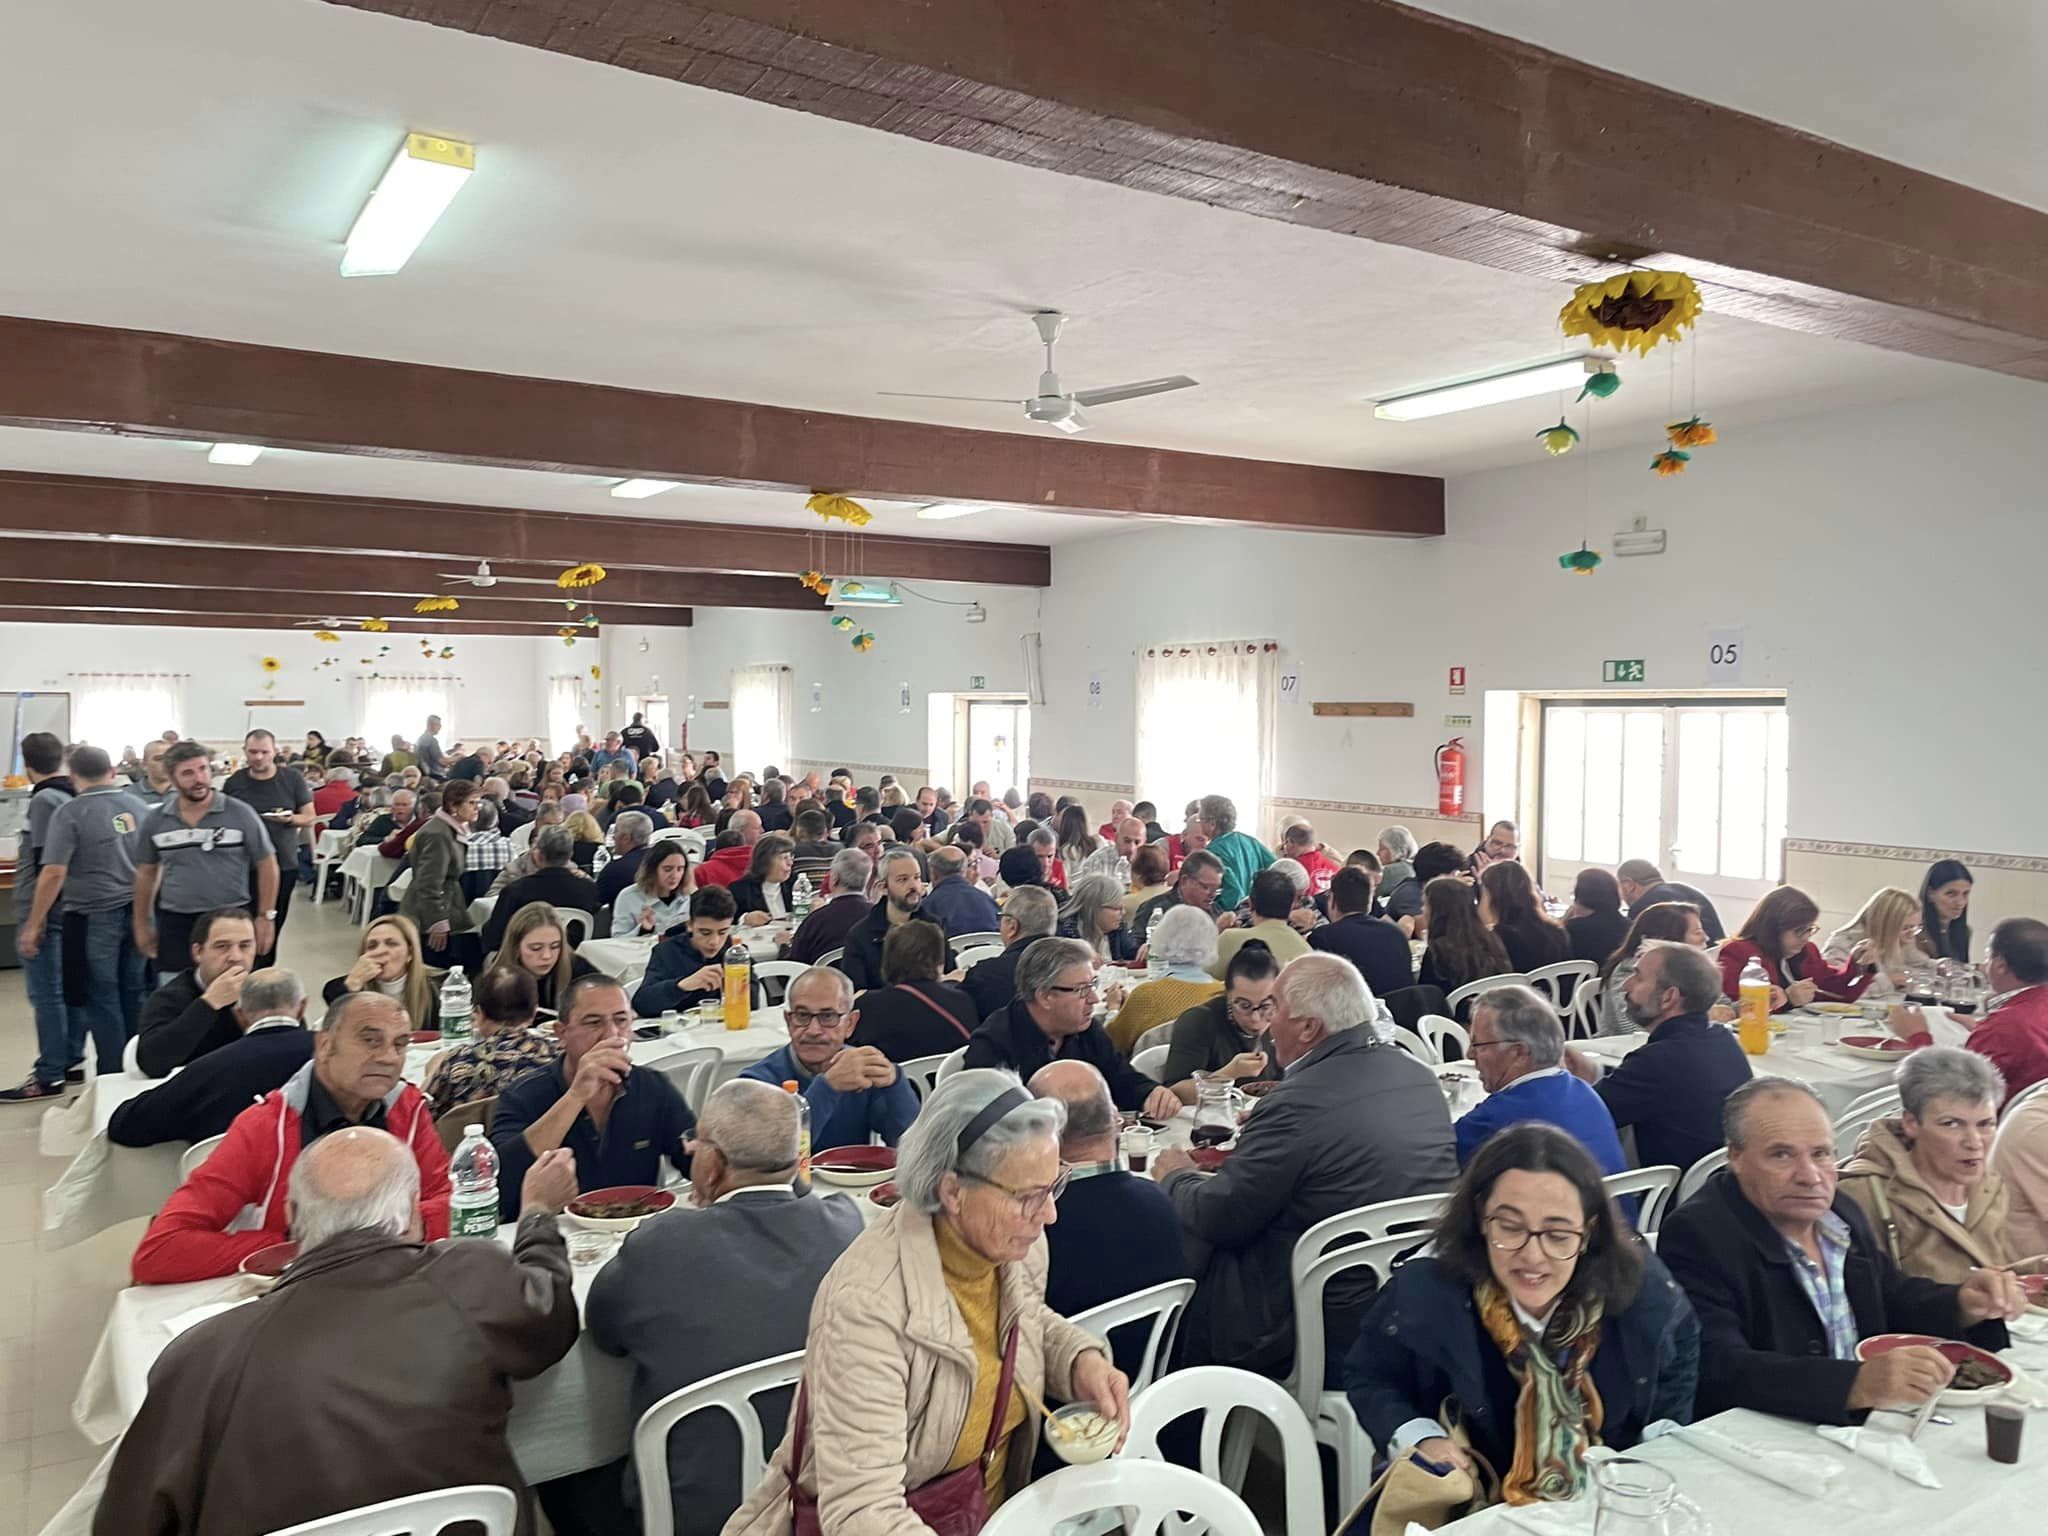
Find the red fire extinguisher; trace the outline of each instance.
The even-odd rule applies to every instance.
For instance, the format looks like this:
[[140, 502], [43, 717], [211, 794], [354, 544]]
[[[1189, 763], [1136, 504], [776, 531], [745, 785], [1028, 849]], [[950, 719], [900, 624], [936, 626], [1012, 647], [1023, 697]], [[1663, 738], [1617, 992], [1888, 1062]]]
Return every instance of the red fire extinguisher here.
[[1455, 737], [1435, 750], [1434, 758], [1439, 787], [1439, 814], [1449, 817], [1461, 815], [1464, 809], [1465, 791], [1464, 781], [1466, 757], [1461, 738]]

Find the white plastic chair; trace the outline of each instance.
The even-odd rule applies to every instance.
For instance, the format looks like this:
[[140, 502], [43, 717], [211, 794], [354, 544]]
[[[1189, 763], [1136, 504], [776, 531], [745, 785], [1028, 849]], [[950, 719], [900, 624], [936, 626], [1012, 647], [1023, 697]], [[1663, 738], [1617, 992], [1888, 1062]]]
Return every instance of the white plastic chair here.
[[714, 1084], [715, 1077], [724, 1060], [724, 1052], [715, 1046], [690, 1048], [655, 1060], [648, 1066], [669, 1078], [694, 1114], [699, 1113]]
[[955, 949], [955, 965], [957, 969], [964, 971], [986, 960], [996, 957], [1003, 953], [1003, 946], [998, 945], [980, 945], [966, 949]]
[[470, 1485], [406, 1496], [274, 1530], [268, 1536], [435, 1536], [455, 1523], [474, 1522], [483, 1526], [484, 1536], [511, 1536], [518, 1516], [518, 1499], [511, 1490], [495, 1485]]
[[1700, 1189], [1711, 1175], [1728, 1164], [1729, 1156], [1728, 1149], [1723, 1147], [1707, 1154], [1685, 1171], [1672, 1202], [1673, 1208], [1680, 1207]]
[[1140, 1053], [1156, 1047], [1169, 1045], [1174, 1025], [1173, 1021], [1151, 1027], [1143, 1032], [1133, 1044], [1133, 1054]]
[[669, 1435], [680, 1421], [696, 1413], [714, 1409], [724, 1412], [736, 1424], [741, 1442], [737, 1487], [749, 1492], [760, 1483], [768, 1464], [763, 1428], [753, 1399], [766, 1392], [795, 1385], [803, 1374], [804, 1352], [797, 1351], [733, 1369], [672, 1393], [650, 1406], [637, 1423], [632, 1438], [632, 1460], [640, 1496], [643, 1536], [673, 1536], [674, 1517], [667, 1451]]
[[[348, 849], [336, 849], [329, 845], [324, 851], [316, 851], [314, 863], [314, 888], [311, 898], [312, 904], [320, 904], [323, 900], [330, 871], [340, 866], [347, 855]], [[316, 835], [315, 844], [316, 850], [322, 847], [322, 839]]]
[[783, 960], [766, 960], [752, 963], [751, 974], [756, 981], [780, 983], [766, 993], [771, 1006], [786, 1000], [788, 985], [813, 967], [803, 963]]
[[[1118, 1458], [1094, 1466], [1064, 1467], [1011, 1495], [983, 1528], [981, 1536], [1044, 1536], [1063, 1521], [1105, 1510], [1118, 1511], [1125, 1536], [1146, 1536], [1205, 1529], [1212, 1536], [1264, 1536], [1257, 1519], [1244, 1501], [1222, 1484], [1198, 1472], [1164, 1461], [1141, 1458]], [[1181, 1510], [1196, 1517], [1197, 1524], [1187, 1525], [1176, 1517]]]
[[1395, 1025], [1391, 1027], [1392, 1041], [1424, 1064], [1433, 1068], [1442, 1064], [1441, 1055], [1435, 1047], [1415, 1031], [1399, 1025]]
[[963, 1069], [966, 1047], [963, 1046], [945, 1056], [936, 1071], [934, 1085], [942, 1082], [955, 1073]]
[[139, 1067], [139, 1035], [129, 1037], [124, 1047], [122, 1059], [122, 1072], [128, 1076], [139, 1077], [144, 1075]]
[[562, 924], [564, 942], [573, 950], [589, 938], [592, 927], [592, 915], [580, 908], [561, 907], [556, 909]]
[[1527, 984], [1543, 995], [1562, 1016], [1570, 1001], [1576, 1001], [1579, 992], [1597, 976], [1597, 963], [1588, 960], [1574, 959], [1538, 967], [1527, 974]]
[[1164, 1069], [1170, 1050], [1170, 1046], [1160, 1045], [1136, 1052], [1131, 1058], [1131, 1065], [1134, 1071], [1155, 1081], [1159, 1081], [1159, 1075]]
[[1442, 1062], [1452, 1059], [1445, 1050], [1445, 1041], [1454, 1041], [1458, 1047], [1458, 1059], [1472, 1060], [1470, 1035], [1467, 1029], [1450, 1017], [1430, 1014], [1419, 1018], [1417, 1028], [1430, 1047], [1437, 1061]]
[[1000, 932], [973, 932], [950, 937], [949, 942], [957, 957], [962, 951], [972, 948], [985, 948], [992, 947], [999, 951], [1004, 947]]
[[1112, 1329], [1149, 1318], [1152, 1324], [1140, 1366], [1129, 1384], [1133, 1395], [1152, 1384], [1170, 1360], [1180, 1320], [1196, 1288], [1192, 1278], [1166, 1282], [1089, 1309], [1067, 1320], [1100, 1338], [1108, 1338]]
[[192, 1143], [181, 1156], [179, 1166], [179, 1183], [183, 1183], [197, 1167], [201, 1165], [227, 1139], [224, 1133]]
[[1530, 977], [1522, 973], [1503, 973], [1498, 975], [1482, 978], [1466, 984], [1452, 991], [1446, 999], [1447, 1006], [1454, 1014], [1463, 1002], [1493, 988], [1508, 985], [1530, 985]]
[[1873, 1122], [1898, 1114], [1902, 1108], [1901, 1093], [1895, 1085], [1865, 1094], [1851, 1104], [1835, 1122], [1837, 1160], [1845, 1163], [1854, 1153], [1863, 1133]]
[[928, 1097], [935, 1087], [942, 1069], [949, 1057], [944, 1054], [933, 1054], [898, 1063], [898, 1070], [909, 1080], [920, 1101]]
[[1595, 978], [1580, 983], [1574, 991], [1568, 1012], [1561, 1016], [1568, 1039], [1588, 1039], [1594, 1037], [1599, 1031], [1603, 986], [1595, 972]]
[[817, 964], [823, 966], [836, 966], [845, 954], [844, 946], [823, 952], [818, 958]]
[[[1225, 1424], [1234, 1409], [1257, 1414], [1273, 1426], [1280, 1438], [1285, 1505], [1284, 1536], [1325, 1536], [1322, 1477], [1315, 1434], [1299, 1406], [1277, 1383], [1245, 1371], [1222, 1366], [1203, 1366], [1177, 1371], [1132, 1394], [1130, 1434], [1123, 1454], [1127, 1457], [1164, 1460], [1158, 1439], [1167, 1426], [1190, 1413], [1201, 1413], [1199, 1470], [1201, 1474], [1227, 1487], [1222, 1451]], [[1174, 1532], [1198, 1530], [1200, 1525], [1175, 1519], [1167, 1527]]]
[[394, 878], [384, 882], [383, 887], [391, 901], [396, 904], [401, 902], [413, 883], [414, 871], [409, 867], [399, 871]]
[[1655, 1165], [1608, 1175], [1602, 1180], [1611, 1196], [1636, 1195], [1640, 1197], [1636, 1223], [1638, 1233], [1647, 1237], [1657, 1232], [1673, 1191], [1680, 1182], [1682, 1171], [1674, 1165]]

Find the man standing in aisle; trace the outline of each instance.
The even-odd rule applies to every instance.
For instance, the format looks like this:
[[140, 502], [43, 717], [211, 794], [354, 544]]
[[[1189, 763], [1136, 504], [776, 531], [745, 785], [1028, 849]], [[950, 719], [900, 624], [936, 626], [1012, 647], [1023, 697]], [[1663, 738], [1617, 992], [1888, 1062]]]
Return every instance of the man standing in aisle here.
[[660, 744], [653, 731], [645, 725], [643, 713], [635, 712], [628, 727], [619, 733], [622, 745], [632, 750], [638, 759], [644, 759], [659, 750]]
[[165, 969], [181, 969], [188, 962], [194, 921], [200, 914], [224, 907], [243, 907], [254, 911], [257, 953], [272, 951], [279, 883], [278, 864], [268, 828], [252, 807], [212, 789], [210, 754], [202, 744], [184, 740], [165, 756], [177, 797], [149, 811], [138, 831], [135, 853], [137, 872], [133, 898], [134, 939], [147, 957], [162, 958]]
[[413, 747], [414, 760], [424, 777], [437, 780], [445, 778], [447, 773], [447, 761], [438, 737], [443, 724], [439, 715], [430, 715], [426, 722], [426, 728]]
[[[136, 948], [129, 914], [135, 878], [132, 838], [150, 806], [117, 779], [108, 754], [101, 748], [81, 744], [70, 754], [75, 793], [50, 821], [30, 914], [17, 933], [17, 947], [25, 958], [34, 959], [50, 935], [49, 922], [60, 924], [67, 943], [80, 946], [71, 966], [85, 976], [84, 1002], [75, 1008], [78, 1025], [94, 1039], [101, 1075], [120, 1071], [126, 1040], [137, 1033], [145, 984], [143, 956]], [[12, 1089], [0, 1098], [29, 1096]]]
[[270, 935], [256, 959], [256, 969], [269, 969], [275, 962], [276, 951], [296, 881], [299, 844], [316, 817], [312, 793], [297, 769], [278, 764], [276, 739], [270, 730], [251, 730], [243, 740], [245, 766], [227, 779], [224, 792], [256, 810], [267, 828], [276, 855], [279, 874], [275, 914]]
[[1222, 864], [1224, 876], [1218, 899], [1220, 912], [1234, 912], [1248, 897], [1253, 876], [1273, 863], [1274, 853], [1255, 837], [1237, 829], [1237, 808], [1231, 798], [1210, 794], [1199, 801], [1199, 814], [1207, 839], [1206, 850]]
[[[72, 799], [72, 781], [63, 775], [63, 743], [51, 732], [33, 732], [22, 737], [20, 752], [32, 786], [27, 811], [21, 827], [14, 881], [17, 950], [25, 963], [27, 990], [36, 1028], [38, 1055], [32, 1072], [19, 1086], [0, 1091], [0, 1101], [31, 1101], [60, 1095], [83, 1048], [84, 1021], [65, 999], [62, 912], [58, 914], [59, 929], [42, 942], [43, 926], [33, 915], [50, 827], [58, 810]], [[61, 877], [51, 897], [61, 891]]]

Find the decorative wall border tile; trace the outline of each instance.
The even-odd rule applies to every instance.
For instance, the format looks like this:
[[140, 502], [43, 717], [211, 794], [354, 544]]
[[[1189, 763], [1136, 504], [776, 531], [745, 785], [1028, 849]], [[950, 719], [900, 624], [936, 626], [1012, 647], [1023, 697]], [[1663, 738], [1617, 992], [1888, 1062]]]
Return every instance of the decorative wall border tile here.
[[1116, 796], [1129, 797], [1135, 794], [1134, 785], [1102, 781], [1090, 781], [1051, 777], [1032, 776], [1030, 780], [1030, 793], [1042, 790], [1082, 790], [1106, 792]]
[[1783, 845], [1786, 853], [1802, 853], [1832, 856], [1876, 858], [1927, 865], [1940, 858], [1958, 858], [1973, 869], [1992, 869], [2048, 875], [2048, 857], [1958, 851], [1946, 849], [1793, 838], [1786, 838]]
[[856, 774], [896, 774], [900, 779], [907, 775], [916, 775], [920, 784], [930, 782], [928, 770], [922, 766], [914, 767], [906, 765], [866, 763], [843, 759], [815, 759], [793, 758], [791, 763], [809, 770], [814, 769], [822, 774], [843, 766]]
[[1396, 821], [1421, 820], [1478, 826], [1482, 820], [1481, 814], [1474, 812], [1447, 817], [1434, 808], [1371, 803], [1303, 799], [1280, 797], [1271, 802], [1275, 806], [1291, 810], [1316, 811], [1387, 817]]

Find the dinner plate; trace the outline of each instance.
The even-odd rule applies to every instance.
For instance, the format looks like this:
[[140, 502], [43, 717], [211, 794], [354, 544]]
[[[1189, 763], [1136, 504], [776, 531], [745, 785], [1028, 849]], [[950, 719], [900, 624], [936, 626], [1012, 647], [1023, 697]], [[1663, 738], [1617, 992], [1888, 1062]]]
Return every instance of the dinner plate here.
[[1205, 1172], [1216, 1172], [1229, 1157], [1229, 1148], [1207, 1146], [1189, 1147], [1189, 1155], [1194, 1167]]
[[1998, 1375], [1996, 1384], [1980, 1388], [1943, 1390], [1938, 1401], [1945, 1406], [1979, 1406], [2002, 1395], [2013, 1380], [2012, 1368], [1989, 1352], [1965, 1342], [1920, 1334], [1888, 1333], [1864, 1339], [1857, 1346], [1856, 1353], [1858, 1360], [1868, 1360], [1898, 1348], [1914, 1345], [1933, 1347], [1946, 1358], [1959, 1366], [1966, 1361], [1976, 1362]]
[[828, 1149], [812, 1154], [809, 1171], [814, 1182], [837, 1188], [869, 1189], [892, 1178], [896, 1165], [896, 1150], [885, 1146], [855, 1145]]
[[238, 1267], [238, 1272], [262, 1290], [267, 1290], [281, 1279], [289, 1265], [296, 1259], [299, 1249], [298, 1242], [287, 1241], [270, 1245], [245, 1257]]
[[[572, 1200], [564, 1212], [571, 1222], [586, 1229], [621, 1233], [630, 1231], [649, 1216], [663, 1212], [673, 1207], [676, 1197], [673, 1192], [650, 1186], [615, 1186], [587, 1192]], [[588, 1208], [603, 1202], [643, 1200], [652, 1208], [631, 1216], [606, 1216], [579, 1210], [579, 1206]]]
[[1834, 1043], [1836, 1048], [1848, 1054], [1869, 1060], [1896, 1061], [1914, 1049], [1910, 1042], [1889, 1036], [1865, 1035], [1843, 1036]]
[[901, 1195], [893, 1180], [876, 1185], [868, 1191], [867, 1197], [870, 1202], [883, 1209], [892, 1208], [899, 1203]]
[[1817, 1001], [1807, 1005], [1807, 1011], [1844, 1016], [1860, 1016], [1862, 1011], [1861, 1005], [1856, 1003], [1833, 1001]]

